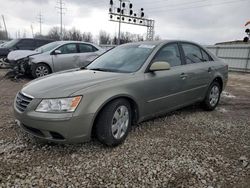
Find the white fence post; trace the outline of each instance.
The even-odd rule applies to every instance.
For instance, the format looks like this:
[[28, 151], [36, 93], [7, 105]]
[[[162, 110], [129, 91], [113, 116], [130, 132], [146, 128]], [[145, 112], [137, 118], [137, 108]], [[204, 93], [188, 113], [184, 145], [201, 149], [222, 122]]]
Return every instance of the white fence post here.
[[248, 55], [246, 61], [246, 71], [248, 71], [250, 67], [248, 66], [250, 61], [250, 46], [248, 50]]

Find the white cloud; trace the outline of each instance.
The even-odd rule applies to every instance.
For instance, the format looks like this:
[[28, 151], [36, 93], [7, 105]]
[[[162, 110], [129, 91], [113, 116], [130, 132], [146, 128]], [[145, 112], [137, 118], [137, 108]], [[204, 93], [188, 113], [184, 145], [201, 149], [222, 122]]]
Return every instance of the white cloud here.
[[[211, 4], [218, 4], [229, 0], [222, 0], [218, 1], [212, 0], [197, 4], [186, 4], [191, 1], [183, 0], [160, 0], [156, 1], [144, 0], [131, 0], [134, 4], [135, 9], [139, 9], [142, 6], [149, 12], [150, 16], [156, 20], [156, 25], [155, 32], [163, 38], [172, 38], [192, 40], [203, 43], [213, 43], [228, 40], [242, 39], [244, 36], [244, 23], [250, 19], [249, 11], [250, 1], [239, 1], [238, 3], [226, 4], [218, 6], [212, 6], [188, 9], [185, 8]], [[31, 36], [31, 30], [30, 25], [33, 25], [35, 32], [39, 32], [39, 25], [36, 18], [41, 10], [43, 17], [43, 33], [46, 33], [52, 26], [59, 26], [59, 15], [56, 9], [56, 0], [6, 0], [0, 0], [0, 12], [5, 15], [7, 26], [12, 37], [15, 37], [17, 31], [23, 32], [26, 31], [27, 36]], [[65, 0], [67, 8], [65, 15], [63, 17], [65, 28], [70, 28], [74, 27], [84, 32], [91, 32], [97, 36], [100, 30], [105, 30], [113, 34], [117, 33], [118, 29], [118, 24], [113, 22], [108, 21], [108, 1], [104, 0]], [[146, 28], [138, 26], [134, 26], [122, 24], [122, 31], [127, 31], [146, 35]], [[154, 9], [154, 7], [162, 7], [158, 9]], [[184, 3], [181, 7], [180, 3]], [[171, 10], [173, 9], [180, 9], [178, 10]]]

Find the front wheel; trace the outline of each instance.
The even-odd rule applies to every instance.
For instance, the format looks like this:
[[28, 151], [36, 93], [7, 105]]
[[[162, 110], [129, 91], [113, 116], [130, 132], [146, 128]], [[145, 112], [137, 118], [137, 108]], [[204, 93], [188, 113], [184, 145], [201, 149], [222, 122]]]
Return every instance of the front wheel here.
[[116, 146], [122, 143], [126, 138], [130, 129], [131, 125], [131, 107], [128, 101], [124, 99], [118, 99], [111, 102], [101, 111], [99, 116], [98, 117], [96, 125], [96, 135], [99, 141], [109, 146]]
[[219, 102], [221, 93], [221, 87], [219, 83], [215, 81], [216, 82], [213, 82], [210, 86], [206, 95], [206, 97], [204, 101], [203, 102], [204, 109], [210, 111], [214, 110], [217, 106]]
[[38, 78], [44, 76], [45, 76], [51, 73], [49, 66], [43, 63], [38, 63], [40, 64], [34, 64], [36, 65], [32, 66], [31, 70], [33, 78]]

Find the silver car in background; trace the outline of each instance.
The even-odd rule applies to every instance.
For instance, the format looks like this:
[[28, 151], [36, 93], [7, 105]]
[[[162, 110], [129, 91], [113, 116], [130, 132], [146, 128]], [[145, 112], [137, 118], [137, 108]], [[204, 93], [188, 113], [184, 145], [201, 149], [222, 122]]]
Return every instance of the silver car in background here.
[[90, 43], [74, 41], [57, 41], [48, 44], [36, 49], [37, 54], [32, 55], [29, 59], [29, 63], [31, 71], [32, 77], [36, 78], [44, 76], [54, 72], [62, 71], [75, 68], [85, 67], [97, 57], [106, 51], [97, 45]]
[[14, 105], [14, 112], [20, 126], [29, 133], [40, 138], [52, 141], [61, 142], [82, 142], [90, 139], [91, 135], [95, 135], [101, 142], [110, 146], [114, 146], [123, 142], [127, 136], [132, 124], [140, 122], [152, 118], [197, 102], [201, 102], [203, 107], [207, 110], [211, 110], [215, 109], [219, 102], [221, 93], [226, 85], [228, 77], [228, 67], [225, 63], [201, 46], [194, 43], [183, 41], [159, 41], [155, 42], [146, 42], [132, 43], [119, 46], [100, 56], [84, 69], [77, 69], [53, 74], [44, 78], [37, 79], [25, 85], [16, 97]]

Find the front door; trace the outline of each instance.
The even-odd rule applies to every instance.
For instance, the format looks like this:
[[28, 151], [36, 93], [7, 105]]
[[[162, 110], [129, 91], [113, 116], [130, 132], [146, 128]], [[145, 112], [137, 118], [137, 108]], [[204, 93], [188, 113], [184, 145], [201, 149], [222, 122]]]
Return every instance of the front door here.
[[57, 51], [61, 52], [58, 54], [52, 55], [52, 58], [55, 72], [60, 71], [76, 68], [80, 67], [80, 56], [77, 49], [77, 45], [74, 43], [69, 43], [71, 44], [66, 44], [58, 48]]
[[171, 67], [170, 70], [158, 71], [145, 73], [145, 77], [144, 94], [146, 100], [145, 103], [145, 114], [154, 114], [164, 112], [177, 108], [182, 105], [184, 100], [183, 95], [183, 90], [185, 81], [182, 77], [183, 69], [182, 62], [179, 49], [177, 43], [168, 44], [160, 49], [152, 61], [153, 62], [160, 61], [164, 61], [169, 63]]

